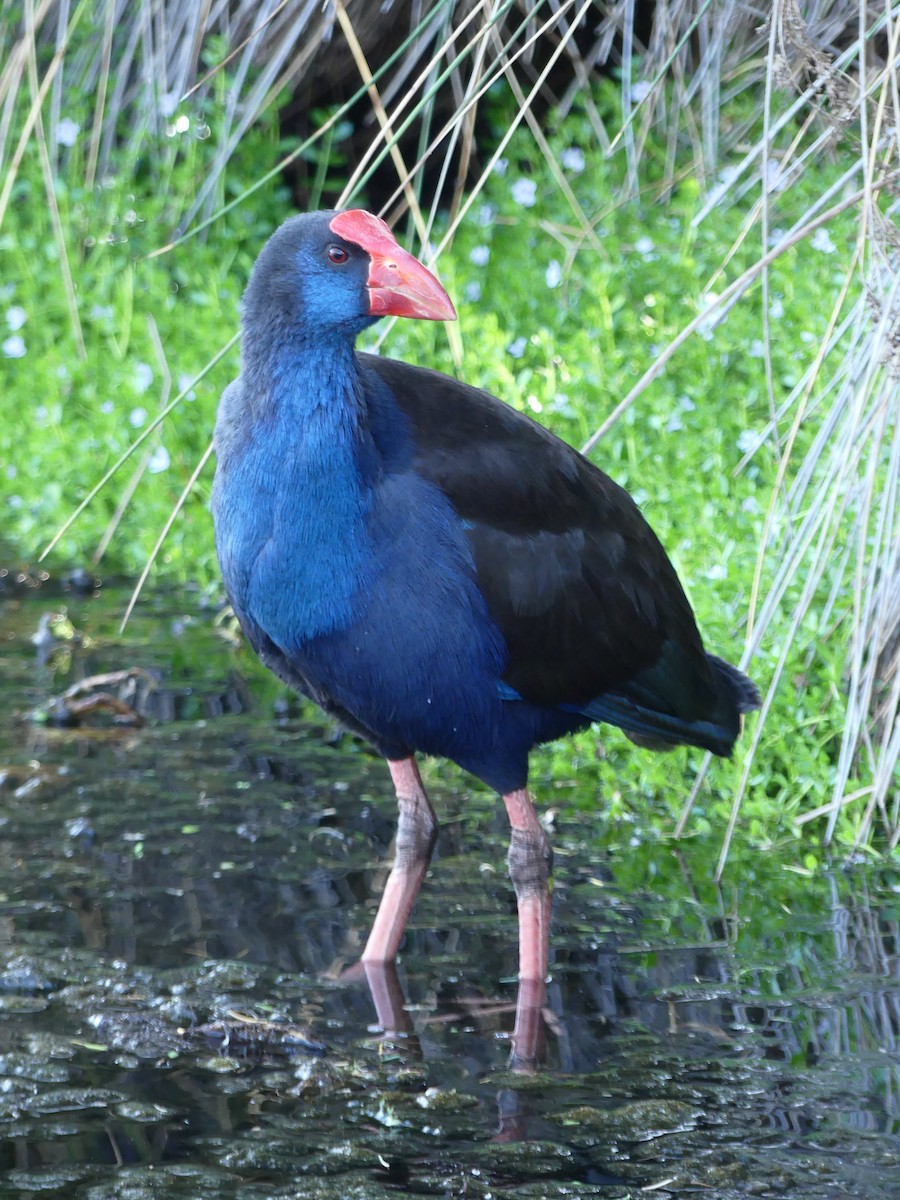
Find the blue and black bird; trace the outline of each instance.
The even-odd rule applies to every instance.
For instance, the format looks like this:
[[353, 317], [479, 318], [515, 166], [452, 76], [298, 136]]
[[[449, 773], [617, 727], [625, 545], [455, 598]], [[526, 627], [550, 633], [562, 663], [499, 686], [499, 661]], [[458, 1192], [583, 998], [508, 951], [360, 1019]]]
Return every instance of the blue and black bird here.
[[483, 391], [427, 369], [356, 351], [356, 336], [384, 315], [454, 320], [454, 306], [435, 276], [397, 243], [385, 222], [361, 210], [310, 213], [289, 219], [263, 246], [243, 298], [240, 374], [222, 395], [215, 432], [217, 464], [212, 503], [219, 561], [229, 598], [251, 646], [271, 671], [369, 740], [387, 760], [400, 804], [395, 859], [363, 957], [367, 963], [389, 962], [396, 954], [433, 849], [438, 824], [416, 767], [416, 752], [450, 758], [501, 794], [511, 822], [509, 866], [519, 911], [520, 979], [543, 980], [547, 971], [552, 850], [526, 789], [531, 748], [599, 721], [616, 725], [638, 744], [661, 750], [685, 743], [728, 756], [741, 729], [741, 714], [758, 706], [758, 690], [737, 668], [706, 652], [678, 578], [657, 538], [627, 493], [576, 451], [529, 418]]

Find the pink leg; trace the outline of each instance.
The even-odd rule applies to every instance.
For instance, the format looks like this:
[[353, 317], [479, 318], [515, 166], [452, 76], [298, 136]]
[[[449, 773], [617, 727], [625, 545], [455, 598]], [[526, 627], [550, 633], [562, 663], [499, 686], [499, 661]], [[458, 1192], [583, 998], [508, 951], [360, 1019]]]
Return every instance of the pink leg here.
[[522, 789], [502, 796], [512, 828], [508, 860], [509, 872], [517, 897], [519, 929], [519, 981], [543, 982], [548, 974], [549, 930], [551, 910], [550, 877], [552, 862], [552, 850], [549, 839], [540, 823], [527, 790]]
[[545, 1026], [543, 1012], [546, 1001], [546, 986], [543, 980], [523, 979], [519, 984], [510, 1062], [510, 1069], [522, 1073], [530, 1073], [537, 1069], [543, 1055]]
[[382, 963], [394, 961], [414, 903], [427, 869], [437, 836], [437, 819], [423, 786], [415, 760], [411, 758], [388, 762], [397, 795], [399, 811], [394, 863], [386, 884], [374, 923], [362, 957], [363, 963]]

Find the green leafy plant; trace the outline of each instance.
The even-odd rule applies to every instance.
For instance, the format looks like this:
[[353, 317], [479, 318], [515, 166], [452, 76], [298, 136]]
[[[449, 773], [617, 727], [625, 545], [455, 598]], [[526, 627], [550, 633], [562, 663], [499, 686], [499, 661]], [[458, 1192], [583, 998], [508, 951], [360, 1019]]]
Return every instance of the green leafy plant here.
[[[0, 83], [0, 204], [6, 403], [32, 419], [0, 429], [9, 535], [28, 554], [182, 390], [176, 414], [149, 437], [59, 546], [69, 559], [99, 544], [117, 567], [135, 572], [185, 496], [185, 514], [171, 523], [160, 565], [174, 576], [214, 579], [201, 474], [215, 399], [232, 370], [238, 295], [263, 238], [289, 211], [280, 172], [296, 158], [307, 161], [316, 198], [347, 180], [337, 203], [360, 203], [385, 163], [397, 176], [385, 209], [396, 225], [408, 215], [415, 242], [445, 251], [438, 269], [462, 304], [458, 335], [403, 325], [378, 334], [393, 353], [465, 372], [584, 447], [638, 497], [677, 562], [711, 647], [734, 646], [749, 613], [744, 661], [767, 690], [742, 767], [717, 766], [693, 817], [743, 827], [760, 846], [799, 826], [852, 848], [877, 836], [891, 849], [900, 841], [900, 678], [896, 616], [899, 460], [895, 372], [896, 274], [896, 13], [840, 3], [811, 30], [793, 4], [776, 5], [767, 24], [706, 3], [658, 4], [646, 46], [620, 6], [497, 3], [473, 8], [438, 0], [386, 46], [360, 3], [335, 4], [333, 27], [319, 10], [282, 8], [257, 30], [251, 5], [230, 6], [232, 36], [185, 22], [183, 38], [127, 39], [135, 27], [82, 5], [52, 28], [48, 6], [4, 6], [0, 39], [10, 52]], [[348, 81], [343, 98], [314, 116], [308, 131], [285, 144], [277, 129], [275, 106], [312, 80], [314, 59], [338, 34]], [[596, 737], [574, 743], [580, 770], [594, 770], [606, 795], [614, 794], [620, 758], [611, 735], [606, 758], [595, 756]], [[642, 760], [639, 792], [667, 811], [673, 760]], [[368, 146], [354, 162], [346, 115], [364, 101]], [[619, 54], [613, 78], [598, 83], [590, 67]], [[565, 779], [565, 751], [547, 751], [552, 778]], [[89, 94], [91, 105], [70, 110], [73, 96]]]

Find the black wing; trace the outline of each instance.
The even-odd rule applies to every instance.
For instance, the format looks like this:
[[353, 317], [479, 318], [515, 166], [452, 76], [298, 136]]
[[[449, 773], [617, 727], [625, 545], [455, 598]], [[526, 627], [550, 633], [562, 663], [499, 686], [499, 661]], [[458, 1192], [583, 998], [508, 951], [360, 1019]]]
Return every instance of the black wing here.
[[510, 650], [505, 681], [524, 698], [538, 703], [577, 705], [644, 680], [644, 689], [661, 692], [657, 701], [672, 711], [706, 709], [716, 687], [688, 601], [660, 542], [629, 495], [581, 455], [537, 423], [486, 393], [434, 372], [387, 359], [360, 356], [390, 388], [411, 423], [416, 446], [415, 468], [443, 490], [466, 525], [481, 588]]

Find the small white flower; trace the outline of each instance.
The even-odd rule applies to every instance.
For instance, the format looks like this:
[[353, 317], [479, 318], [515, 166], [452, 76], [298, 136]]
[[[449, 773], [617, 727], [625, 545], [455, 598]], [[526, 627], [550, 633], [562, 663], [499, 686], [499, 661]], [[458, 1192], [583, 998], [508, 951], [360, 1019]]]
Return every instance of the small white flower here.
[[555, 412], [567, 417], [575, 417], [577, 414], [568, 394], [559, 392], [555, 395], [550, 403], [549, 407]]
[[495, 214], [494, 208], [489, 204], [482, 204], [479, 208], [476, 217], [476, 221], [479, 226], [483, 228], [491, 226], [494, 220]]
[[56, 130], [56, 135], [58, 143], [67, 147], [71, 147], [77, 139], [80, 129], [80, 125], [70, 118], [66, 117], [61, 120], [57, 125]]
[[508, 160], [502, 157], [495, 162], [492, 172], [500, 176], [504, 176], [508, 168]]
[[560, 160], [563, 167], [574, 174], [579, 174], [585, 170], [585, 157], [581, 149], [577, 147], [569, 147], [562, 152], [560, 156]]
[[100, 404], [100, 411], [107, 415], [111, 414], [115, 410], [115, 406], [112, 400], [106, 400]]
[[638, 253], [645, 257], [653, 252], [655, 248], [655, 244], [649, 236], [643, 235], [634, 244], [634, 250]]
[[146, 363], [140, 362], [135, 364], [133, 374], [133, 385], [135, 389], [139, 394], [145, 392], [149, 387], [152, 382], [154, 377], [152, 368]]
[[[712, 339], [713, 331], [723, 319], [723, 314], [719, 312], [710, 312], [698, 325], [698, 332], [703, 339], [708, 341]], [[706, 309], [712, 309], [717, 303], [719, 298], [717, 294], [706, 292], [701, 297], [701, 302]]]
[[6, 469], [6, 477], [11, 480], [15, 479], [17, 475], [17, 467], [11, 463]]
[[810, 331], [805, 330], [800, 332], [799, 336], [801, 341], [807, 344], [813, 343], [817, 340], [815, 334]]
[[182, 113], [166, 126], [166, 136], [173, 137], [187, 132], [190, 127], [190, 119], [187, 115]]
[[148, 461], [147, 469], [152, 474], [160, 473], [168, 468], [171, 462], [169, 453], [166, 449], [164, 445], [160, 444], [155, 450]]
[[767, 161], [766, 174], [766, 189], [770, 192], [783, 190], [787, 185], [789, 181], [789, 176], [788, 172], [783, 171], [780, 162], [777, 158], [771, 158]]
[[22, 328], [26, 322], [27, 315], [24, 309], [18, 305], [14, 305], [7, 310], [6, 317], [6, 321], [11, 331], [15, 332]]
[[464, 291], [464, 295], [467, 301], [474, 303], [481, 299], [482, 291], [481, 284], [477, 281], [472, 281], [465, 285]]
[[507, 346], [507, 352], [513, 357], [517, 359], [521, 358], [524, 354], [527, 344], [527, 340], [524, 336], [520, 336]]
[[832, 254], [836, 252], [836, 247], [831, 238], [826, 228], [820, 227], [813, 236], [810, 243], [812, 247], [826, 254]]
[[743, 453], [752, 453], [756, 451], [761, 444], [762, 440], [760, 436], [756, 431], [749, 430], [742, 431], [737, 440], [737, 448]]
[[2, 351], [5, 357], [10, 358], [21, 358], [25, 356], [27, 352], [25, 341], [20, 335], [16, 334], [9, 337], [2, 343]]
[[518, 178], [511, 186], [511, 194], [514, 201], [523, 207], [530, 208], [536, 203], [537, 185], [534, 180], [523, 178]]
[[758, 500], [753, 496], [748, 496], [741, 503], [741, 507], [742, 511], [752, 515], [758, 514], [761, 510]]
[[48, 408], [44, 405], [39, 405], [34, 409], [33, 414], [34, 418], [41, 424], [45, 423], [49, 415]]
[[175, 112], [178, 106], [179, 96], [177, 92], [167, 92], [160, 95], [158, 107], [160, 115], [166, 118], [171, 117]]
[[187, 373], [180, 373], [177, 380], [179, 392], [183, 394], [183, 398], [187, 401], [191, 402], [197, 399], [197, 395], [195, 389], [191, 386], [194, 381], [194, 377]]
[[545, 274], [545, 279], [547, 287], [552, 289], [558, 287], [562, 279], [562, 268], [558, 260], [552, 259], [548, 265]]
[[666, 426], [666, 432], [670, 433], [674, 433], [682, 431], [684, 427], [680, 414], [676, 413], [669, 416]]
[[490, 248], [482, 244], [474, 247], [470, 253], [469, 258], [472, 263], [477, 266], [486, 266], [490, 258]]
[[765, 352], [763, 340], [759, 339], [755, 339], [751, 344], [748, 350], [748, 356], [752, 358], [760, 359], [764, 357]]
[[112, 319], [113, 315], [113, 309], [111, 305], [106, 305], [94, 304], [89, 311], [91, 319], [99, 321]]
[[712, 580], [723, 580], [727, 578], [727, 567], [721, 563], [714, 564], [704, 572], [706, 578]]
[[133, 428], [139, 428], [145, 424], [147, 417], [147, 411], [142, 407], [136, 407], [129, 415], [129, 422]]
[[769, 312], [770, 317], [774, 320], [780, 320], [784, 314], [784, 308], [782, 298], [776, 295], [770, 303]]
[[632, 84], [630, 92], [630, 98], [633, 103], [640, 103], [652, 92], [652, 85], [650, 81], [644, 80], [638, 80]]
[[708, 197], [708, 203], [710, 207], [717, 206], [739, 174], [738, 168], [733, 165], [727, 165], [718, 172], [718, 181], [714, 187], [710, 190]]

